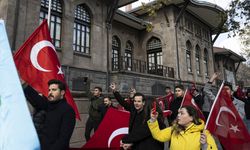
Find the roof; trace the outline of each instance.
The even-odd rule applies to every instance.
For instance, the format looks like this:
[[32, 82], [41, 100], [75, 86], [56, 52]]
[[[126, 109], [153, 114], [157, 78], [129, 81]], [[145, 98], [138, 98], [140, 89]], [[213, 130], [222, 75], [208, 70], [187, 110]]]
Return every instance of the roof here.
[[140, 30], [146, 29], [146, 27], [148, 23], [145, 21], [132, 15], [122, 11], [118, 9], [117, 9], [116, 13], [114, 17], [114, 21], [115, 20], [124, 24], [126, 24], [126, 25], [134, 28]]
[[118, 5], [118, 7], [121, 7], [127, 5], [136, 1], [139, 1], [137, 0], [119, 0]]
[[217, 47], [213, 47], [214, 54], [217, 55], [223, 55], [227, 56], [232, 59], [236, 62], [240, 62], [245, 61], [247, 60], [245, 58], [241, 56], [229, 49]]
[[[224, 9], [214, 4], [207, 2], [194, 0], [190, 0], [190, 2], [187, 7], [186, 10], [187, 11], [199, 19], [204, 23], [208, 25], [211, 29], [213, 33], [217, 32], [225, 22], [227, 18], [222, 16], [226, 15], [226, 13]], [[168, 0], [167, 2], [166, 0], [166, 5], [174, 5], [180, 8], [183, 7], [186, 1], [187, 0]], [[143, 11], [142, 6], [140, 6], [128, 12], [129, 13], [135, 15], [133, 16], [138, 16], [142, 15], [146, 13], [146, 10], [144, 10]], [[157, 2], [155, 1], [153, 1], [147, 4], [148, 5], [153, 5]]]

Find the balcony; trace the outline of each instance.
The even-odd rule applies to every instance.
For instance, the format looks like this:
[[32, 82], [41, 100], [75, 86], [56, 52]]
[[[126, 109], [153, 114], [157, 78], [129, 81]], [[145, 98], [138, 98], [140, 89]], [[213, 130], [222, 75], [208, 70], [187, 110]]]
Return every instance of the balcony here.
[[119, 59], [112, 59], [112, 71], [128, 71], [140, 73], [156, 75], [166, 77], [174, 78], [174, 68], [169, 67], [152, 63], [149, 63], [145, 61], [134, 59], [132, 59], [124, 56], [120, 58], [120, 61], [116, 61]]

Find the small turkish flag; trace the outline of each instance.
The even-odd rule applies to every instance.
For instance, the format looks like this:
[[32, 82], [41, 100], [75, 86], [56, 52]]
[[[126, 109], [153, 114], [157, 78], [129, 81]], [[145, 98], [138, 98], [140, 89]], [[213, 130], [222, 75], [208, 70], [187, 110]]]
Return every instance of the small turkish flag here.
[[[56, 79], [60, 80], [66, 84], [60, 63], [58, 58], [56, 52], [55, 48], [51, 42], [51, 38], [49, 32], [47, 24], [47, 20], [45, 20], [33, 33], [28, 39], [14, 55], [14, 60], [18, 71], [22, 79], [39, 92], [48, 97], [48, 84], [47, 86], [48, 81], [52, 79]], [[76, 105], [70, 92], [68, 87], [66, 87], [65, 97], [68, 103], [71, 105], [75, 112], [76, 118], [81, 119]]]
[[167, 107], [169, 107], [164, 109], [170, 109], [170, 106], [172, 102], [174, 99], [174, 95], [170, 90], [170, 93], [166, 96], [165, 101], [166, 104], [167, 102]]
[[249, 150], [250, 144], [250, 136], [247, 129], [235, 107], [231, 99], [231, 95], [228, 94], [225, 89], [222, 88], [223, 84], [222, 85], [218, 93], [217, 99], [214, 102], [212, 109], [208, 118], [206, 126], [209, 131], [216, 136], [217, 136], [221, 143], [225, 149], [226, 150]]
[[185, 94], [182, 101], [181, 107], [186, 105], [193, 106], [198, 112], [199, 117], [203, 120], [205, 121], [205, 118], [203, 114], [195, 102], [192, 95], [190, 90], [186, 90]]

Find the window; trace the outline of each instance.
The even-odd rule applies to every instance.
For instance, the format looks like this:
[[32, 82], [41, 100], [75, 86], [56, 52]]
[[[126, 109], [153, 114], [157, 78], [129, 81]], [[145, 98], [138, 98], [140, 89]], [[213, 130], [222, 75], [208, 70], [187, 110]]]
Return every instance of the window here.
[[205, 29], [203, 29], [203, 38], [208, 41], [209, 39], [209, 31]]
[[131, 42], [129, 40], [126, 44], [125, 55], [125, 67], [126, 69], [131, 71], [132, 69], [132, 56], [133, 46]]
[[[51, 19], [49, 25], [50, 23], [50, 33], [52, 40], [53, 43], [56, 48], [60, 48], [61, 46], [61, 35], [62, 17], [62, 5], [60, 0], [52, 0], [51, 11]], [[41, 4], [40, 17], [39, 19], [40, 23], [45, 19], [47, 19], [48, 15], [48, 10], [49, 0], [41, 0]]]
[[199, 46], [197, 45], [196, 44], [195, 55], [196, 69], [197, 74], [198, 74], [202, 73], [200, 71], [200, 51], [201, 51]]
[[85, 5], [77, 5], [77, 6], [75, 10], [75, 19], [74, 23], [73, 40], [73, 49], [74, 51], [83, 53], [88, 54], [90, 53], [90, 32], [91, 20], [90, 15]]
[[204, 50], [204, 61], [203, 59], [204, 67], [204, 72], [205, 76], [208, 76], [208, 52], [206, 48]]
[[188, 42], [187, 40], [186, 45], [186, 56], [187, 68], [188, 72], [192, 72], [192, 68], [191, 57], [191, 52], [192, 46], [189, 40]]
[[120, 57], [119, 59], [120, 51], [120, 41], [118, 37], [117, 36], [113, 36], [112, 39], [112, 70], [114, 71], [119, 70], [119, 63]]
[[202, 34], [201, 33], [201, 29], [200, 25], [196, 24], [195, 25], [195, 32], [196, 36], [201, 36]]
[[148, 65], [148, 69], [149, 73], [153, 74], [162, 75], [163, 75], [163, 68], [162, 64], [163, 66], [162, 57], [162, 52], [161, 41], [159, 39], [155, 38], [151, 38], [148, 42], [147, 45], [147, 49]]
[[188, 30], [192, 32], [193, 30], [193, 24], [191, 20], [189, 20], [191, 19], [186, 17], [185, 20], [185, 26]]

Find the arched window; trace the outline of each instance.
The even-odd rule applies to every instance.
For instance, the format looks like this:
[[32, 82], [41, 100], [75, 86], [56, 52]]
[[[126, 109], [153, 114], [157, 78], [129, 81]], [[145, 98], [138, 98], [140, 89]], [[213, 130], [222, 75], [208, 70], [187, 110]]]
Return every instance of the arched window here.
[[118, 37], [117, 36], [113, 36], [112, 39], [112, 70], [114, 71], [119, 70], [119, 63], [120, 57], [119, 59], [120, 55], [120, 41]]
[[187, 68], [188, 72], [192, 72], [192, 64], [191, 61], [192, 63], [191, 58], [191, 54], [192, 46], [189, 40], [188, 42], [187, 40], [186, 45], [186, 56]]
[[199, 45], [196, 45], [195, 52], [195, 56], [196, 70], [197, 74], [198, 74], [202, 73], [200, 71], [200, 53], [201, 51]]
[[[52, 0], [51, 11], [50, 29], [50, 33], [53, 43], [56, 48], [60, 48], [61, 46], [61, 36], [62, 18], [62, 7], [61, 0]], [[47, 19], [48, 15], [48, 10], [49, 0], [41, 0], [41, 4], [40, 17], [39, 19], [40, 23], [45, 19]]]
[[162, 57], [162, 50], [161, 41], [157, 38], [154, 37], [150, 39], [147, 43], [147, 49], [148, 65], [148, 69], [149, 73], [153, 74], [162, 75], [163, 75], [163, 68], [162, 64], [163, 66]]
[[85, 5], [77, 5], [75, 11], [74, 31], [73, 34], [73, 49], [74, 51], [83, 53], [88, 54], [90, 53], [90, 32], [91, 20], [90, 15], [88, 11], [88, 10]]
[[204, 61], [203, 59], [204, 67], [204, 72], [205, 76], [208, 76], [208, 52], [206, 48], [204, 50]]
[[132, 69], [132, 59], [133, 45], [129, 40], [126, 44], [125, 53], [125, 67], [126, 69], [131, 71]]

